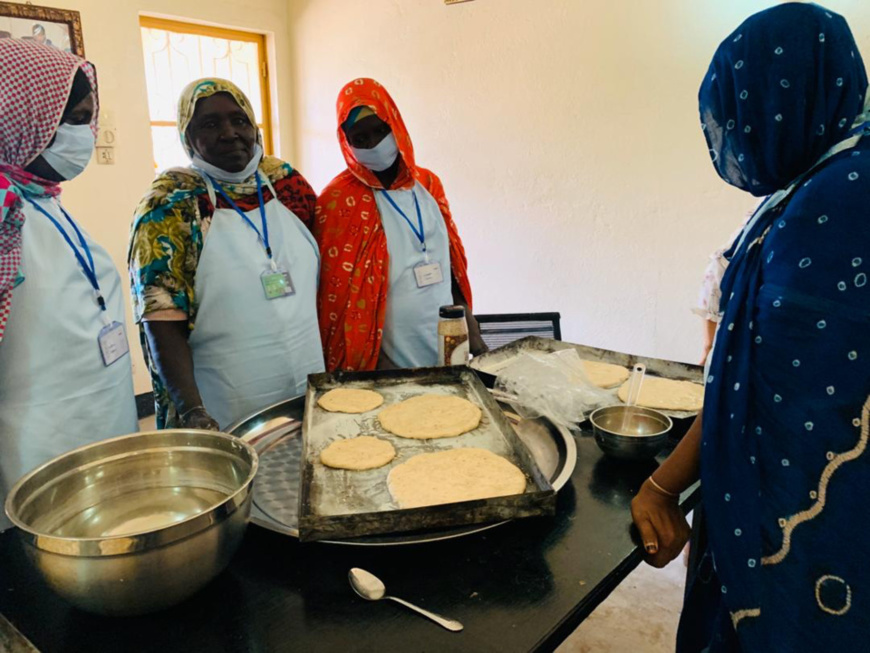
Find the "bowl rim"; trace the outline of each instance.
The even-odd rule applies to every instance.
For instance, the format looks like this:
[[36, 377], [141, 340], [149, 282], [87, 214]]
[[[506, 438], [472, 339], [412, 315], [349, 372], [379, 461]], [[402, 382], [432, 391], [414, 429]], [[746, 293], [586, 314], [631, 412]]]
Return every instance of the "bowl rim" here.
[[640, 439], [646, 439], [665, 436], [673, 429], [673, 420], [667, 415], [657, 410], [641, 406], [634, 406], [630, 407], [650, 414], [656, 418], [660, 418], [663, 423], [664, 429], [655, 433], [634, 435], [617, 433], [602, 426], [595, 421], [596, 415], [601, 412], [616, 408], [629, 408], [629, 406], [618, 404], [614, 405], [599, 407], [590, 414], [588, 419], [595, 432], [600, 432], [612, 437], [623, 438], [636, 441]]
[[[106, 439], [78, 447], [53, 458], [27, 473], [16, 482], [8, 493], [4, 506], [6, 515], [26, 541], [42, 551], [75, 557], [104, 557], [127, 554], [161, 547], [194, 535], [226, 520], [249, 499], [253, 482], [258, 470], [259, 460], [257, 452], [250, 444], [235, 436], [221, 432], [198, 429], [165, 429], [138, 432]], [[111, 443], [153, 436], [164, 436], [168, 433], [202, 435], [229, 442], [245, 451], [250, 458], [251, 466], [246, 478], [235, 491], [208, 509], [167, 526], [155, 530], [101, 537], [80, 538], [67, 536], [59, 536], [41, 532], [24, 523], [13, 511], [13, 501], [26, 483], [44, 470], [58, 464], [66, 458], [83, 451], [103, 447]]]

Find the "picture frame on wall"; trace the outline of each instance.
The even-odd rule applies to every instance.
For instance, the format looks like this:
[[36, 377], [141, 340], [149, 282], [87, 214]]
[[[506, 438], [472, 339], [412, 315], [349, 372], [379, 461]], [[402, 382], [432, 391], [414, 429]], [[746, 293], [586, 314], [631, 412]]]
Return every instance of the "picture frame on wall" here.
[[81, 57], [85, 55], [80, 14], [78, 11], [0, 1], [0, 38], [13, 38], [37, 41], [71, 53]]

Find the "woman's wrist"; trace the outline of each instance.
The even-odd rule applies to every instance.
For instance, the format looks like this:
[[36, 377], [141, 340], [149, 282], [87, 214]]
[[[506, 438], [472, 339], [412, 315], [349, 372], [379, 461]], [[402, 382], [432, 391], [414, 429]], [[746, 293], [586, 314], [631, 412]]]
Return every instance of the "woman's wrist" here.
[[191, 417], [198, 414], [207, 414], [205, 407], [201, 404], [196, 404], [198, 405], [193, 405], [179, 414], [179, 417], [182, 422], [185, 422]]
[[648, 489], [661, 496], [670, 499], [679, 499], [681, 493], [677, 492], [674, 492], [664, 487], [650, 475], [646, 482]]

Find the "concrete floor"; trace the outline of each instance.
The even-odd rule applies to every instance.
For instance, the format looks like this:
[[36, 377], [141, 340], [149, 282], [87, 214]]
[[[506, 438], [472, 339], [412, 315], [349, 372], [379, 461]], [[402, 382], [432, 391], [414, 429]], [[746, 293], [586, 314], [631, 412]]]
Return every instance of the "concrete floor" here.
[[681, 555], [661, 571], [643, 563], [602, 603], [558, 649], [556, 653], [673, 653], [685, 582], [686, 568]]

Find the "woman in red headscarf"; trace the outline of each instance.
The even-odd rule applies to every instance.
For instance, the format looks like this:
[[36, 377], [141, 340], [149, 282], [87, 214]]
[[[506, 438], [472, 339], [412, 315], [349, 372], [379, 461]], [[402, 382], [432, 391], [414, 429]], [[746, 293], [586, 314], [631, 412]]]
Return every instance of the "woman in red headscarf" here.
[[373, 79], [357, 79], [344, 86], [337, 101], [338, 137], [348, 168], [334, 179], [318, 197], [314, 234], [321, 248], [321, 275], [318, 306], [327, 369], [365, 370], [435, 365], [437, 360], [437, 327], [439, 307], [448, 303], [466, 306], [472, 354], [486, 351], [471, 311], [472, 297], [464, 248], [454, 223], [441, 181], [434, 173], [416, 165], [412, 143], [401, 116], [388, 92]]

